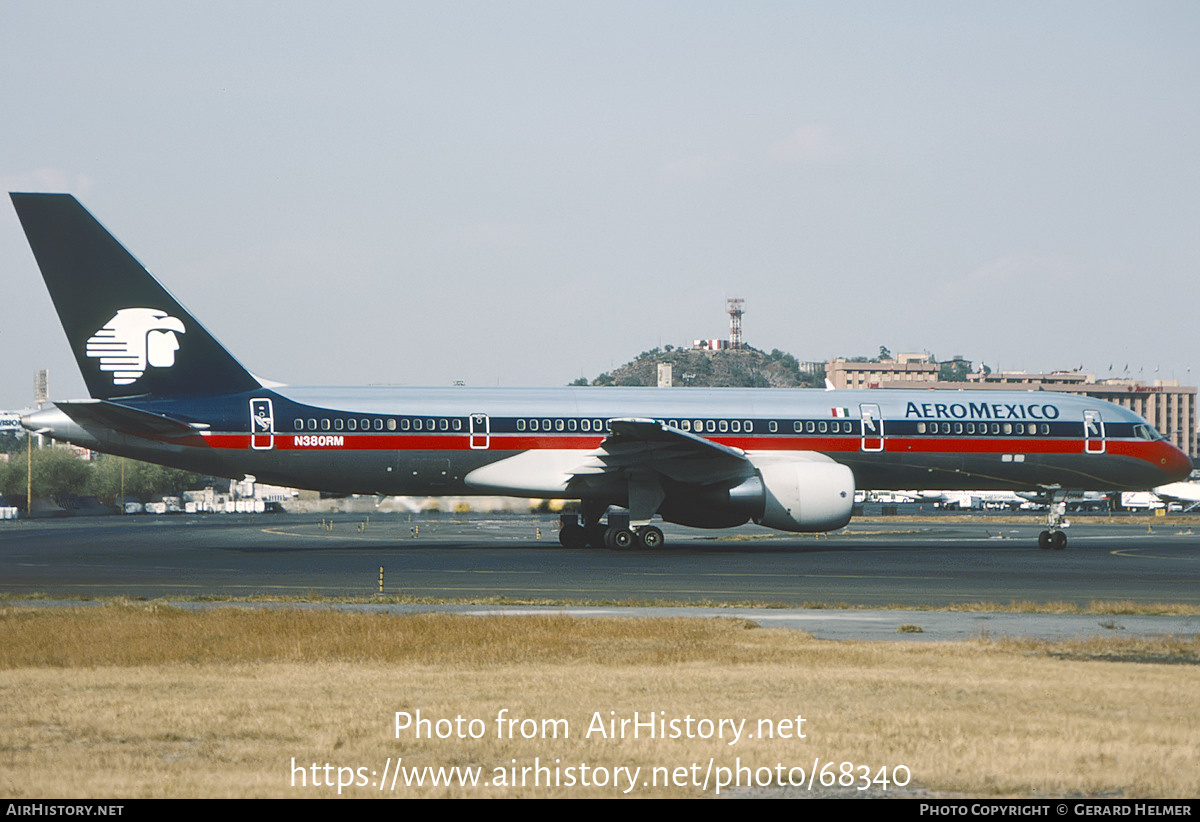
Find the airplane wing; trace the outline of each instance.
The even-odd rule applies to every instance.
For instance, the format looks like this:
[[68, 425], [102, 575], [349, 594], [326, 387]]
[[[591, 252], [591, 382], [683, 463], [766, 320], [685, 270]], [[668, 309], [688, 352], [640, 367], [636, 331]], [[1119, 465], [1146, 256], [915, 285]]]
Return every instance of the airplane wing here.
[[697, 435], [668, 426], [656, 420], [631, 418], [610, 420], [611, 435], [604, 440], [595, 456], [600, 466], [581, 471], [580, 475], [587, 474], [625, 472], [653, 472], [674, 481], [704, 485], [712, 483], [745, 478], [755, 472], [742, 450], [722, 445]]
[[597, 487], [635, 479], [660, 478], [696, 485], [742, 480], [756, 472], [742, 450], [724, 446], [696, 435], [666, 426], [656, 420], [631, 418], [610, 420], [611, 434], [594, 451], [556, 450], [527, 451], [477, 468], [464, 477], [467, 484], [501, 493], [569, 493], [583, 486]]

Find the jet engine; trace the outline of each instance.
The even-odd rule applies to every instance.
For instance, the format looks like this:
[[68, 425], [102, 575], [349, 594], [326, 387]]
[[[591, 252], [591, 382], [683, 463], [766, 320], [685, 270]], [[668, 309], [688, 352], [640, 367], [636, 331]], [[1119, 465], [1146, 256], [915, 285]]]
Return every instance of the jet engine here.
[[824, 532], [844, 527], [851, 518], [856, 482], [850, 469], [819, 453], [799, 456], [777, 457], [773, 456], [749, 457], [756, 473], [732, 488], [708, 488], [688, 494], [681, 489], [667, 489], [667, 495], [659, 511], [664, 520], [693, 527], [724, 528], [741, 524], [751, 519], [764, 527], [793, 532]]

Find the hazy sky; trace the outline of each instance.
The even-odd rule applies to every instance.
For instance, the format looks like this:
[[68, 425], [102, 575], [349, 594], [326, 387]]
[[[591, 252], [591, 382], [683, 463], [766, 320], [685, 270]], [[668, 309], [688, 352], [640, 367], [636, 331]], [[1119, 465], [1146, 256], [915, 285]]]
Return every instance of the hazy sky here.
[[[560, 384], [608, 369], [651, 347], [727, 335], [726, 296], [745, 298], [745, 341], [810, 359], [920, 350], [1024, 370], [1083, 367], [1100, 375], [1176, 378], [1192, 385], [1200, 251], [1200, 4], [1193, 2], [420, 2], [0, 2], [0, 181], [5, 189], [73, 192], [251, 371], [289, 383]], [[52, 396], [86, 394], [14, 212], [0, 204], [0, 409], [29, 404], [35, 369], [50, 368]]]

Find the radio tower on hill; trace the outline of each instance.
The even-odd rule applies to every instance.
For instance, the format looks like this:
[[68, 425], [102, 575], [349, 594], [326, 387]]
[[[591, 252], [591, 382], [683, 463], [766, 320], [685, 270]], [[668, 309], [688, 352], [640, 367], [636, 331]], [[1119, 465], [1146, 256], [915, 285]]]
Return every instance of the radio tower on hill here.
[[727, 298], [727, 311], [730, 316], [730, 325], [729, 344], [731, 349], [738, 350], [742, 348], [742, 333], [741, 322], [744, 311], [743, 310], [744, 300], [741, 298]]

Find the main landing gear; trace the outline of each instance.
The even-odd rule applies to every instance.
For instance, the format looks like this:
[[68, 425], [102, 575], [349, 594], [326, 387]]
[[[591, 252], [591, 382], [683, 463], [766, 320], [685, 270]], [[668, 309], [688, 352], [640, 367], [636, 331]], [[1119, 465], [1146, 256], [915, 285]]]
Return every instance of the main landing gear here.
[[578, 514], [561, 514], [560, 519], [559, 542], [565, 548], [603, 547], [616, 550], [647, 549], [657, 549], [665, 543], [662, 529], [652, 525], [632, 527], [628, 513], [613, 513], [608, 516], [606, 525], [600, 522], [603, 511], [597, 514], [585, 505], [582, 525]]
[[1065, 522], [1066, 498], [1066, 491], [1055, 491], [1050, 494], [1049, 512], [1047, 522], [1048, 528], [1039, 534], [1038, 545], [1041, 550], [1064, 550], [1067, 545], [1067, 536], [1061, 529], [1069, 526], [1069, 522]]

